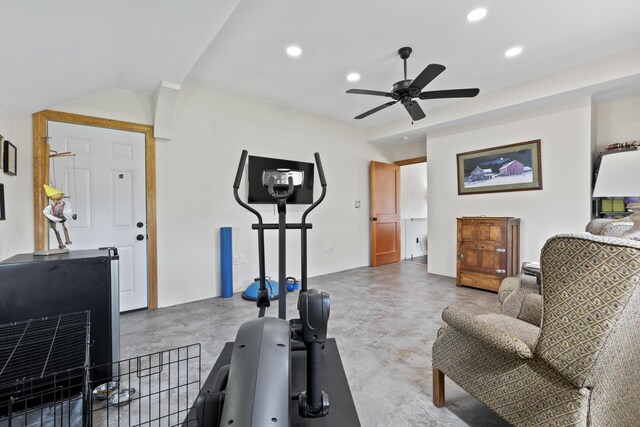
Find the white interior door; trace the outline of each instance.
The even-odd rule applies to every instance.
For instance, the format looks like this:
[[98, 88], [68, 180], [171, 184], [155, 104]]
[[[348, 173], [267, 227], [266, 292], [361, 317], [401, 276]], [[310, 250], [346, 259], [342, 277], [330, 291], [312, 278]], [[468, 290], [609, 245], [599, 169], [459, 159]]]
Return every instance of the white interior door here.
[[[67, 221], [71, 242], [70, 250], [93, 249], [110, 246], [118, 248], [119, 256], [120, 312], [147, 307], [147, 256], [145, 160], [145, 134], [95, 127], [49, 121], [48, 133], [51, 149], [61, 152], [71, 152], [75, 154], [75, 170], [72, 158], [63, 157], [53, 161], [50, 167], [51, 180], [68, 196], [78, 220]], [[50, 232], [50, 247], [55, 248], [57, 244], [55, 235]]]

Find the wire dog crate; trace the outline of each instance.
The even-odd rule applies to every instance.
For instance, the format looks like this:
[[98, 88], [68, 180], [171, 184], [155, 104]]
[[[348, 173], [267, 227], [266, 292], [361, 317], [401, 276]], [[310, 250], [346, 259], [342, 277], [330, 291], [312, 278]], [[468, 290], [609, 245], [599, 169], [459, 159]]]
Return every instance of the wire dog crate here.
[[88, 379], [87, 374], [89, 335], [89, 311], [81, 312], [24, 321], [0, 326], [0, 427], [10, 426], [14, 427], [46, 425], [58, 426], [67, 425], [79, 426], [84, 423], [86, 407], [84, 397], [87, 393]]
[[[190, 410], [200, 390], [201, 378], [201, 348], [200, 343], [186, 346], [140, 356], [113, 363], [109, 367], [113, 375], [105, 378], [91, 378], [90, 386], [94, 396], [90, 413], [91, 426], [169, 426], [196, 425], [195, 412]], [[100, 396], [96, 390], [110, 390], [112, 386], [115, 391]], [[101, 367], [91, 367], [92, 371]]]
[[201, 345], [197, 344], [161, 351], [108, 364], [89, 367], [89, 312], [81, 312], [32, 320], [0, 326], [0, 427], [25, 427], [48, 426], [55, 427], [108, 426], [196, 426], [193, 404], [200, 390], [201, 378]]

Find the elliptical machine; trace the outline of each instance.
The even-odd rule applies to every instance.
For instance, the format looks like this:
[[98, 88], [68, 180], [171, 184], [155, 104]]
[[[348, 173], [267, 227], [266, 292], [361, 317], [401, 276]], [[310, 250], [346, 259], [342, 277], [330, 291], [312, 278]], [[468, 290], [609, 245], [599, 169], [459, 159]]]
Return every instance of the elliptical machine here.
[[[257, 217], [258, 223], [251, 228], [258, 231], [258, 245], [260, 285], [256, 304], [259, 309], [259, 318], [244, 323], [238, 330], [230, 363], [218, 372], [212, 388], [201, 393], [196, 400], [196, 410], [198, 425], [202, 427], [232, 425], [257, 427], [290, 426], [289, 405], [291, 400], [298, 400], [298, 416], [305, 418], [325, 417], [329, 411], [329, 397], [322, 389], [322, 352], [327, 334], [327, 326], [330, 310], [330, 294], [307, 288], [307, 230], [312, 229], [312, 224], [306, 222], [307, 215], [324, 200], [327, 186], [319, 153], [314, 154], [322, 191], [320, 197], [303, 212], [301, 223], [286, 223], [286, 201], [302, 184], [305, 177], [302, 171], [283, 169], [265, 170], [262, 174], [262, 182], [277, 205], [278, 224], [265, 224], [260, 213], [242, 200], [238, 193], [248, 153], [243, 149], [233, 187], [234, 197], [238, 203]], [[300, 318], [286, 322], [286, 229], [299, 229], [301, 233], [301, 288], [297, 305]], [[267, 308], [271, 305], [265, 282], [265, 259], [264, 230], [278, 230], [279, 284], [278, 318], [264, 316]], [[305, 351], [307, 355], [306, 390], [291, 393], [291, 351]]]

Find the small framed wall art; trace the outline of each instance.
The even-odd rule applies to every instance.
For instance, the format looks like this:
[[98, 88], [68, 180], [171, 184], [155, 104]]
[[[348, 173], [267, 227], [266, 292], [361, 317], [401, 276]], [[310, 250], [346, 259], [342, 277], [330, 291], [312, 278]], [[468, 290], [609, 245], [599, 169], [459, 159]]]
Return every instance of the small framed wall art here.
[[17, 175], [17, 147], [9, 141], [5, 140], [3, 144], [4, 148], [2, 162], [5, 173], [11, 175]]
[[0, 220], [4, 220], [6, 219], [5, 208], [4, 189], [4, 184], [0, 184]]
[[542, 190], [542, 182], [540, 140], [533, 140], [524, 142], [457, 154], [458, 188], [458, 195], [529, 190]]

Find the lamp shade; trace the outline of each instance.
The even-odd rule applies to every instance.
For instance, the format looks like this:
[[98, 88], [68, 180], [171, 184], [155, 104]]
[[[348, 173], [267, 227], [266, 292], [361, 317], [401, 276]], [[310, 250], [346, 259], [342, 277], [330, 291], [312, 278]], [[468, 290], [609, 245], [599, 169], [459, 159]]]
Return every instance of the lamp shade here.
[[617, 197], [640, 196], [640, 150], [624, 151], [607, 154], [602, 156], [601, 164], [599, 170], [593, 194], [593, 197]]

